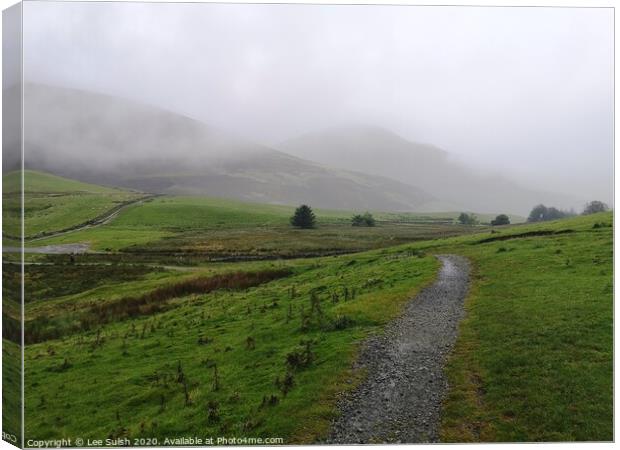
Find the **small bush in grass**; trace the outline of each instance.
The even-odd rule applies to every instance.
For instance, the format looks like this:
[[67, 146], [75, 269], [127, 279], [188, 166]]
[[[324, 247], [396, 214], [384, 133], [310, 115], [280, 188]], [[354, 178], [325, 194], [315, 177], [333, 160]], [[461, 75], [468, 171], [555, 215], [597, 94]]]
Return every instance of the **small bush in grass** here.
[[209, 400], [208, 404], [207, 405], [207, 420], [210, 424], [218, 422], [220, 419], [219, 408], [219, 404], [217, 401], [213, 400]]
[[214, 340], [214, 339], [209, 337], [203, 336], [199, 336], [197, 343], [200, 345], [207, 345], [213, 342]]
[[362, 214], [357, 214], [352, 217], [351, 222], [352, 226], [361, 227], [363, 226], [368, 227], [374, 227], [376, 224], [374, 217], [368, 212]]
[[292, 303], [289, 303], [289, 304], [286, 317], [286, 323], [289, 323], [290, 321], [293, 317]]
[[208, 359], [203, 359], [201, 362], [201, 364], [208, 368], [211, 368], [215, 366], [216, 364], [215, 360], [207, 358]]
[[177, 374], [176, 381], [179, 383], [183, 383], [185, 377], [181, 363], [181, 361], [179, 361], [177, 367]]
[[[334, 304], [338, 303], [339, 301], [339, 295], [335, 292], [333, 292], [331, 296], [332, 302]], [[346, 298], [345, 299], [346, 301]]]
[[191, 403], [190, 399], [190, 395], [188, 385], [187, 379], [185, 378], [182, 383], [183, 385], [185, 402], [185, 406], [189, 406]]
[[285, 397], [289, 391], [290, 392], [294, 386], [294, 376], [291, 371], [287, 371], [282, 381], [278, 376], [275, 382], [276, 387], [282, 392]]
[[50, 368], [49, 371], [56, 372], [63, 372], [67, 370], [72, 367], [72, 365], [66, 357], [60, 365]]
[[603, 228], [612, 226], [604, 222], [596, 222], [593, 226], [592, 228], [595, 229]]
[[265, 396], [267, 395], [264, 395], [261, 404], [259, 408], [261, 409], [268, 406], [274, 406], [278, 404], [279, 402], [279, 397], [275, 395]]
[[346, 315], [336, 317], [337, 318], [333, 320], [332, 327], [333, 330], [343, 330], [350, 327], [354, 324], [354, 321]]
[[262, 423], [262, 419], [258, 418], [254, 416], [253, 416], [246, 418], [246, 419], [243, 424], [243, 431], [248, 432], [253, 430], [258, 427]]
[[214, 364], [213, 369], [213, 375], [212, 390], [217, 392], [220, 388], [220, 381], [219, 374], [217, 366], [217, 364]]
[[246, 339], [246, 349], [249, 350], [254, 350], [256, 346], [255, 340], [253, 337], [249, 336]]
[[288, 353], [286, 356], [286, 362], [289, 368], [294, 371], [303, 369], [309, 366], [314, 360], [315, 356], [311, 349], [312, 341], [306, 340], [301, 343], [304, 348]]

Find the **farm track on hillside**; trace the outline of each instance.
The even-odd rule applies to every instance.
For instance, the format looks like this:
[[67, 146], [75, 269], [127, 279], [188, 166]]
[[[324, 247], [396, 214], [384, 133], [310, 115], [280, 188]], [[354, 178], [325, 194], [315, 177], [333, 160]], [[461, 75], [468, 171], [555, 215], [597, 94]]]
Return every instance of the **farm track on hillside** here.
[[[123, 203], [114, 207], [100, 215], [83, 223], [75, 225], [69, 228], [51, 232], [41, 233], [35, 236], [26, 236], [24, 241], [28, 243], [56, 237], [79, 231], [104, 225], [108, 223], [120, 214], [120, 212], [131, 206], [136, 205], [157, 197], [162, 194], [150, 194]], [[8, 247], [4, 252], [19, 252], [19, 247]], [[3, 237], [19, 241], [19, 237], [3, 234]], [[57, 251], [52, 251], [49, 253], [68, 253], [61, 250]], [[48, 252], [34, 250], [32, 253], [46, 253]], [[77, 251], [79, 254], [81, 251]]]
[[128, 207], [142, 203], [146, 201], [157, 197], [161, 194], [151, 194], [125, 202], [121, 205], [117, 206], [97, 217], [89, 221], [70, 228], [54, 232], [38, 237], [24, 239], [28, 242], [32, 242], [44, 239], [47, 239], [86, 229], [95, 227], [109, 223], [113, 219], [122, 211]]

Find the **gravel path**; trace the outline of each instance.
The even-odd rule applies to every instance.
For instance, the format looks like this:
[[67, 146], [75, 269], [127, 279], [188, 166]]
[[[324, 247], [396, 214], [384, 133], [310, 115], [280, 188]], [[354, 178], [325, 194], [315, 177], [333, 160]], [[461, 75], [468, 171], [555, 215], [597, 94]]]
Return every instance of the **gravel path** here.
[[438, 436], [441, 404], [448, 385], [443, 372], [446, 357], [456, 340], [458, 323], [464, 314], [463, 304], [468, 288], [469, 263], [465, 258], [452, 255], [437, 256], [443, 265], [435, 283], [422, 291], [407, 305], [403, 315], [389, 324], [384, 335], [369, 338], [363, 346], [356, 368], [368, 369], [367, 377], [364, 382], [340, 401], [338, 406], [342, 414], [333, 424], [329, 443], [353, 444], [360, 443], [402, 443], [437, 442]]

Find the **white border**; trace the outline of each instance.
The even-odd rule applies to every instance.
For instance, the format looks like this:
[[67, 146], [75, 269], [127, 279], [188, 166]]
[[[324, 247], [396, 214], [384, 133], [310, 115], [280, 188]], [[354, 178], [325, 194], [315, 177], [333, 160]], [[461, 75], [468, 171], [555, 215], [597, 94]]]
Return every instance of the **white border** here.
[[[166, 0], [151, 0], [147, 2], [176, 3], [261, 3], [326, 4], [371, 4], [394, 5], [461, 6], [516, 7], [610, 7], [615, 9], [617, 1], [607, 0], [553, 0], [535, 1], [479, 0], [470, 1], [458, 0], [426, 0], [422, 1], [408, 0], [319, 0], [308, 1], [298, 0], [279, 1], [257, 0], [238, 0], [200, 1]], [[618, 258], [617, 245], [620, 234], [618, 227], [614, 225], [614, 343], [620, 334], [615, 326], [615, 318], [618, 311], [618, 305], [615, 301], [616, 288], [618, 279], [618, 275], [615, 269]], [[554, 443], [550, 444], [538, 444], [550, 449], [565, 449], [567, 445], [585, 448], [585, 446], [594, 445], [598, 448], [613, 448], [615, 444], [567, 443]], [[616, 413], [618, 404], [618, 400], [615, 394], [615, 387], [619, 379], [618, 373], [615, 369], [616, 356], [614, 347], [614, 437], [619, 421]], [[457, 444], [461, 446], [469, 447], [475, 445], [483, 445], [485, 449], [494, 450], [506, 447], [524, 446], [534, 444]], [[618, 124], [615, 119], [615, 107], [618, 94], [614, 84], [614, 155], [615, 156], [615, 139], [618, 129]], [[615, 32], [615, 10], [614, 13], [614, 63], [617, 58], [619, 49], [619, 39]], [[3, 10], [18, 3], [18, 0], [0, 0], [0, 6]], [[17, 448], [4, 441], [0, 441], [0, 450]], [[614, 201], [619, 198], [620, 188], [615, 182], [614, 175]], [[614, 173], [618, 173], [620, 162], [614, 157]], [[102, 0], [61, 0], [67, 2], [94, 2]], [[380, 448], [385, 446], [369, 445], [363, 448]], [[344, 449], [352, 449], [356, 446], [338, 446]], [[300, 448], [297, 446], [280, 446], [279, 448]], [[414, 445], [400, 445], [399, 448], [410, 448]], [[312, 446], [312, 448], [329, 448], [326, 446]], [[3, 129], [0, 121], [0, 136]], [[615, 71], [615, 82], [619, 75]], [[616, 221], [616, 215], [614, 206], [614, 221]], [[2, 25], [0, 20], [0, 34], [1, 36]], [[0, 88], [0, 103], [2, 98], [2, 93]], [[0, 46], [0, 61], [2, 54], [2, 50]], [[0, 216], [0, 226], [3, 221]], [[127, 2], [129, 0], [115, 0]], [[156, 449], [165, 447], [151, 447]], [[143, 2], [145, 0], [132, 0]], [[0, 414], [2, 407], [0, 403]]]

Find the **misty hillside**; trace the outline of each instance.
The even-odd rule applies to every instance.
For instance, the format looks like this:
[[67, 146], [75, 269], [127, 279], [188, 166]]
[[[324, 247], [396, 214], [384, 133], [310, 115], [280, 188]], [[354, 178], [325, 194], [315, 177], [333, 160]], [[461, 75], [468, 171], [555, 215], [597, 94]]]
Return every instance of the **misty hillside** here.
[[312, 133], [285, 142], [275, 147], [280, 150], [299, 157], [311, 159], [319, 163], [391, 178], [406, 183], [418, 186], [439, 198], [448, 205], [447, 209], [463, 209], [491, 213], [501, 211], [523, 214], [527, 214], [535, 204], [544, 203], [565, 207], [575, 203], [575, 199], [563, 195], [536, 191], [520, 185], [500, 175], [481, 175], [452, 160], [447, 152], [435, 146], [409, 141], [387, 130], [378, 127], [362, 126], [349, 126]]
[[[269, 203], [296, 204], [304, 202], [323, 208], [416, 211], [432, 209], [437, 203], [434, 196], [408, 183], [396, 181], [383, 177], [330, 168], [234, 137], [187, 117], [114, 97], [65, 88], [28, 84], [24, 88], [25, 144], [25, 167], [31, 169], [42, 170], [88, 182], [139, 189], [152, 192], [227, 197]], [[5, 168], [16, 162], [4, 160]]]

